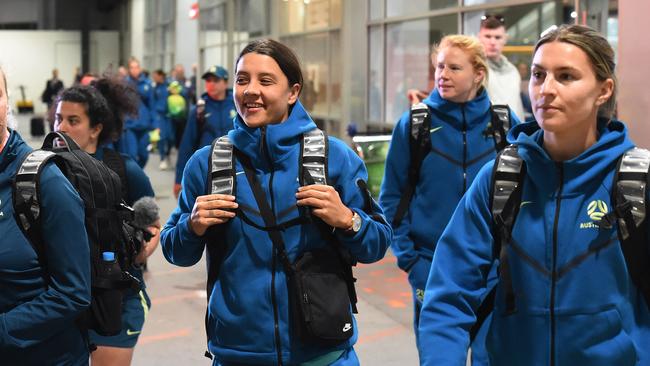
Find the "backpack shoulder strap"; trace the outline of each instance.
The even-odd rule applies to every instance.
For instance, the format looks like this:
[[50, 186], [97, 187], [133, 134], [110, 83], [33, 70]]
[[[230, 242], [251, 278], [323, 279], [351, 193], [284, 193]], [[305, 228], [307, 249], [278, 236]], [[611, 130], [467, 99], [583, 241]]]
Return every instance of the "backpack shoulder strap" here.
[[119, 152], [104, 147], [103, 152], [103, 163], [114, 172], [118, 175], [121, 183], [121, 191], [122, 197], [126, 202], [128, 195], [129, 190], [128, 187], [128, 177], [126, 171], [126, 163], [124, 159]]
[[503, 150], [507, 145], [507, 136], [508, 132], [511, 127], [511, 120], [512, 122], [510, 111], [508, 105], [491, 105], [491, 125], [487, 132], [491, 134], [494, 140], [496, 150], [499, 151]]
[[214, 140], [211, 146], [209, 158], [209, 164], [208, 168], [209, 174], [206, 194], [219, 194], [234, 195], [236, 191], [235, 157], [233, 151], [233, 146], [228, 137], [225, 135]]
[[650, 166], [650, 151], [640, 148], [633, 148], [624, 153], [620, 159], [615, 179], [614, 189], [617, 193], [612, 197], [615, 207], [628, 202], [631, 207], [630, 213], [633, 221], [625, 220], [625, 217], [618, 217], [620, 235], [623, 240], [627, 240], [630, 236], [632, 231], [642, 227], [642, 223], [646, 220], [646, 199], [648, 180], [648, 170]]
[[[215, 139], [212, 143], [208, 160], [208, 174], [205, 194], [219, 194], [234, 195], [236, 192], [236, 182], [235, 159], [232, 144], [226, 135]], [[213, 245], [218, 234], [218, 227], [212, 226], [206, 233], [206, 251], [207, 281], [206, 286], [207, 300], [208, 306], [210, 301], [210, 297], [218, 277], [222, 262], [228, 247], [221, 242], [217, 245]], [[205, 321], [206, 337], [208, 337], [208, 310], [206, 307]], [[212, 359], [211, 353], [206, 349], [205, 356]]]
[[647, 224], [647, 201], [648, 187], [650, 176], [649, 172], [650, 164], [650, 151], [639, 148], [633, 148], [624, 153], [619, 160], [612, 190], [612, 196], [613, 210], [600, 220], [595, 222], [598, 226], [605, 228], [611, 228], [614, 223], [618, 223], [618, 235], [624, 257], [632, 280], [645, 299], [647, 305], [650, 309], [650, 256], [647, 246], [648, 241]]
[[410, 113], [410, 135], [409, 139], [410, 151], [410, 161], [408, 175], [407, 185], [402, 193], [392, 224], [394, 228], [398, 226], [406, 213], [418, 182], [422, 162], [431, 149], [431, 140], [430, 136], [431, 116], [428, 106], [423, 103], [418, 103], [411, 106]]
[[202, 98], [198, 98], [195, 111], [196, 115], [197, 129], [197, 145], [204, 130], [207, 123], [206, 116], [206, 101]]
[[12, 198], [14, 209], [14, 215], [19, 227], [35, 250], [40, 265], [43, 270], [43, 276], [48, 284], [47, 267], [47, 262], [41, 228], [40, 183], [40, 176], [48, 161], [56, 158], [56, 154], [50, 151], [42, 150], [35, 150], [28, 154], [19, 166], [13, 181], [12, 194]]
[[[521, 196], [526, 169], [523, 159], [519, 156], [516, 145], [508, 145], [496, 157], [492, 173], [490, 204], [493, 220], [493, 236], [494, 240], [493, 251], [493, 258], [499, 258], [499, 283], [503, 288], [505, 294], [506, 314], [513, 314], [516, 310], [515, 298], [509, 266], [507, 246], [511, 238], [511, 234], [521, 203]], [[473, 340], [484, 322], [494, 307], [496, 296], [496, 285], [481, 303], [477, 311], [477, 319], [470, 331], [470, 339]]]
[[299, 172], [299, 180], [301, 186], [312, 184], [317, 184], [328, 185], [328, 158], [329, 148], [328, 139], [326, 133], [317, 128], [303, 134], [301, 141]]

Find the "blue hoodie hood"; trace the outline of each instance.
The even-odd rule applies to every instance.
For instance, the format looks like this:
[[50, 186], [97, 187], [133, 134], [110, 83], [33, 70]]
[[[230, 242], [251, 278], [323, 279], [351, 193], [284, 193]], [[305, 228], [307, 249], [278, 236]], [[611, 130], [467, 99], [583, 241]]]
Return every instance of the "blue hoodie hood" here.
[[[575, 158], [562, 162], [563, 166], [564, 183], [563, 190], [565, 194], [584, 192], [584, 187], [594, 181], [601, 181], [612, 171], [608, 168], [616, 163], [620, 156], [626, 151], [634, 147], [633, 142], [629, 139], [626, 126], [619, 121], [611, 121], [608, 125], [600, 121], [599, 136], [595, 143]], [[528, 172], [536, 189], [543, 190], [554, 190], [557, 186], [557, 181], [550, 185], [549, 179], [557, 179], [557, 162], [553, 161], [543, 147], [543, 132], [535, 120], [514, 127], [509, 133], [508, 141], [519, 146], [519, 154], [526, 161]]]
[[271, 124], [258, 128], [249, 128], [238, 114], [234, 122], [234, 129], [229, 132], [228, 137], [236, 148], [250, 156], [257, 156], [266, 145], [272, 162], [277, 163], [286, 158], [291, 151], [295, 149], [295, 145], [301, 139], [303, 134], [316, 128], [316, 125], [301, 104], [298, 100], [293, 107], [287, 119], [281, 123]]
[[[484, 88], [480, 89], [475, 98], [465, 103], [458, 103], [447, 100], [441, 97], [437, 88], [435, 88], [423, 102], [429, 107], [432, 112], [452, 126], [460, 131], [463, 127], [463, 112], [468, 116], [479, 116], [483, 115], [489, 111], [491, 103], [487, 94]], [[479, 118], [471, 118], [467, 118], [467, 128], [471, 129], [476, 126], [484, 125], [484, 120]]]

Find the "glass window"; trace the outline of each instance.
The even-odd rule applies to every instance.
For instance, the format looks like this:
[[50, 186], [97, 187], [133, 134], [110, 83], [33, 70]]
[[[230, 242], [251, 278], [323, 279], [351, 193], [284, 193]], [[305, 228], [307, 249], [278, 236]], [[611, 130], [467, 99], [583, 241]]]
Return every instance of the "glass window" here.
[[146, 30], [144, 33], [144, 54], [147, 55], [152, 54], [154, 51], [155, 39], [155, 31], [153, 30]]
[[504, 1], [502, 0], [464, 0], [463, 2], [465, 6], [468, 6], [482, 4], [496, 3]]
[[145, 28], [150, 28], [154, 26], [155, 26], [156, 21], [155, 17], [156, 13], [155, 5], [157, 4], [154, 2], [149, 1], [145, 2]]
[[386, 0], [386, 13], [387, 17], [402, 16], [402, 15], [417, 14], [423, 12], [456, 6], [458, 5], [458, 0], [437, 0], [433, 1], [429, 0], [411, 0], [407, 1], [397, 0]]
[[380, 19], [383, 17], [383, 8], [384, 0], [370, 0], [369, 3], [369, 17], [371, 20]]
[[143, 56], [143, 65], [148, 65], [152, 68], [155, 68], [153, 64], [154, 60], [153, 56], [150, 56], [147, 55]]
[[340, 40], [340, 32], [330, 32], [330, 68], [331, 72], [328, 73], [330, 77], [329, 90], [330, 99], [329, 104], [329, 117], [339, 119], [341, 118], [341, 110], [342, 72], [343, 68], [341, 60], [342, 60]]
[[457, 16], [453, 14], [444, 16], [392, 24], [387, 27], [386, 36], [386, 56], [385, 95], [386, 100], [385, 119], [391, 122], [396, 122], [403, 113], [408, 110], [409, 104], [406, 93], [408, 89], [432, 90], [434, 77], [430, 57], [430, 51], [431, 45], [440, 40], [444, 35], [457, 33]]
[[[214, 46], [210, 47], [207, 47], [203, 50], [202, 55], [203, 57], [201, 61], [204, 69], [206, 69], [211, 66], [216, 64], [217, 65], [226, 65], [227, 51], [226, 46]], [[202, 71], [200, 74], [202, 75]]]
[[328, 33], [320, 33], [305, 36], [293, 37], [287, 39], [287, 43], [296, 53], [301, 63], [304, 80], [304, 88], [301, 94], [301, 101], [310, 114], [317, 116], [328, 117], [328, 78], [329, 74], [328, 39]]
[[176, 4], [174, 0], [157, 0], [158, 8], [158, 12], [159, 16], [158, 18], [160, 23], [168, 23], [174, 21]]
[[204, 45], [219, 44], [227, 41], [227, 32], [225, 12], [227, 7], [223, 4], [212, 8], [201, 10], [200, 15], [200, 24], [202, 43]]
[[369, 64], [368, 87], [368, 105], [367, 118], [371, 124], [380, 123], [385, 122], [382, 118], [383, 97], [383, 74], [384, 56], [383, 27], [379, 26], [375, 26], [370, 29], [369, 38]]
[[309, 1], [283, 1], [281, 4], [281, 33], [288, 34], [323, 29], [339, 27], [341, 23], [341, 0], [311, 0]]
[[244, 41], [253, 38], [262, 36], [270, 33], [269, 26], [269, 19], [270, 7], [269, 0], [239, 0], [235, 2], [236, 13], [235, 32], [235, 39], [239, 41]]
[[503, 15], [508, 36], [508, 41], [503, 52], [509, 59], [515, 65], [522, 62], [526, 64], [530, 64], [533, 45], [539, 38], [541, 33], [546, 29], [552, 25], [558, 23], [556, 17], [556, 7], [554, 2], [546, 2], [548, 3], [530, 4], [501, 8], [497, 8], [486, 11], [469, 12], [464, 14], [463, 19], [465, 33], [475, 35], [479, 34], [481, 18], [486, 13]]
[[224, 2], [224, 0], [200, 0], [199, 3], [200, 8], [203, 9], [203, 8], [207, 8], [220, 4]]
[[168, 24], [161, 27], [161, 46], [160, 50], [164, 52], [173, 50], [175, 41], [174, 32], [175, 28], [173, 24]]

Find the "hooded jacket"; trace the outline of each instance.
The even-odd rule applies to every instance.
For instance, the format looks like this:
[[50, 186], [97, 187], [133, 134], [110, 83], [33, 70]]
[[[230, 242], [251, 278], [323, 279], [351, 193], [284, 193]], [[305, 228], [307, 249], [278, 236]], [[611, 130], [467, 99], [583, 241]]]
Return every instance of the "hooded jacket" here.
[[[336, 350], [349, 349], [357, 340], [357, 329], [350, 340], [336, 347], [303, 346], [293, 337], [289, 319], [289, 301], [286, 277], [278, 257], [273, 254], [273, 245], [267, 233], [245, 224], [238, 216], [221, 226], [223, 241], [210, 244], [228, 246], [210, 299], [208, 323], [209, 349], [219, 362], [274, 365], [281, 355], [284, 364], [299, 364]], [[260, 183], [279, 223], [299, 217], [295, 196], [299, 187], [298, 176], [300, 145], [303, 133], [317, 127], [298, 101], [286, 121], [261, 128], [249, 128], [238, 116], [235, 121], [235, 128], [228, 133], [228, 137], [236, 148], [250, 157]], [[351, 235], [335, 230], [340, 243], [348, 249], [355, 260], [364, 263], [372, 263], [384, 257], [392, 235], [389, 225], [373, 219], [361, 209], [364, 205], [363, 195], [355, 183], [359, 179], [367, 180], [367, 172], [361, 159], [339, 139], [329, 137], [328, 168], [328, 180], [337, 190], [344, 205], [358, 213], [362, 220], [360, 232]], [[184, 172], [179, 203], [162, 231], [161, 240], [164, 255], [171, 263], [182, 266], [191, 266], [199, 261], [206, 245], [203, 238], [196, 236], [189, 227], [190, 216], [196, 197], [206, 193], [209, 147], [203, 147], [191, 157]], [[307, 250], [328, 245], [312, 223], [287, 228], [282, 234], [290, 262]], [[241, 165], [238, 161], [236, 167], [236, 202], [258, 225], [265, 226]], [[381, 208], [373, 202], [374, 213], [382, 215]], [[277, 311], [277, 322], [273, 319]]]
[[134, 79], [130, 76], [127, 77], [127, 82], [134, 87], [140, 97], [137, 117], [130, 117], [125, 120], [125, 129], [142, 132], [144, 131], [148, 131], [154, 128], [153, 124], [155, 120], [154, 111], [154, 100], [152, 82], [144, 74], [140, 74], [139, 79]]
[[12, 181], [19, 165], [31, 149], [13, 129], [0, 156], [0, 260], [0, 364], [7, 365], [83, 365], [88, 363], [88, 348], [75, 321], [90, 304], [90, 253], [84, 223], [84, 208], [78, 193], [53, 163], [45, 166], [41, 174], [40, 187], [42, 230], [47, 257], [49, 284], [44, 283], [44, 273], [34, 249], [17, 224], [14, 214], [12, 195]]
[[225, 99], [217, 101], [210, 97], [205, 92], [201, 97], [205, 102], [205, 123], [201, 130], [198, 125], [196, 106], [192, 106], [189, 113], [187, 122], [179, 148], [176, 169], [175, 183], [180, 183], [186, 163], [192, 154], [201, 147], [211, 144], [214, 139], [227, 134], [233, 127], [233, 121], [237, 114], [234, 103], [232, 91], [228, 88]]
[[[519, 153], [526, 165], [527, 173], [524, 179], [521, 206], [512, 231], [512, 239], [507, 247], [517, 311], [511, 315], [504, 315], [505, 303], [503, 289], [497, 285], [495, 308], [487, 337], [486, 345], [491, 365], [556, 365], [625, 366], [650, 364], [650, 315], [645, 301], [631, 281], [617, 235], [617, 228], [601, 229], [593, 223], [590, 205], [605, 213], [611, 205], [613, 178], [619, 157], [633, 146], [622, 123], [615, 121], [599, 129], [599, 140], [576, 158], [562, 162], [554, 162], [543, 148], [543, 132], [534, 121], [516, 127], [510, 132], [509, 141], [517, 144]], [[486, 292], [486, 277], [492, 262], [493, 230], [490, 209], [492, 163], [488, 163], [481, 171], [469, 191], [462, 200], [438, 244], [426, 291], [420, 326], [425, 351], [421, 356], [423, 365], [463, 365], [469, 341], [468, 332], [473, 323], [480, 299]]]
[[525, 113], [521, 96], [521, 76], [517, 68], [502, 54], [497, 62], [488, 59], [489, 72], [488, 83], [488, 92], [490, 100], [495, 104], [508, 104], [518, 118], [523, 121], [525, 117]]
[[[444, 100], [435, 88], [423, 102], [429, 107], [431, 118], [430, 134], [431, 140], [431, 150], [423, 160], [417, 185], [407, 211], [398, 227], [394, 227], [394, 238], [391, 247], [398, 260], [399, 267], [406, 271], [412, 267], [420, 256], [431, 259], [437, 242], [457, 204], [482, 166], [496, 155], [493, 137], [484, 133], [491, 120], [490, 102], [486, 92], [482, 91], [471, 101], [461, 104]], [[410, 123], [409, 112], [405, 112], [394, 129], [385, 167], [385, 172], [380, 195], [380, 203], [390, 223], [393, 220], [401, 197], [407, 186], [410, 161]], [[513, 125], [519, 122], [511, 112]]]

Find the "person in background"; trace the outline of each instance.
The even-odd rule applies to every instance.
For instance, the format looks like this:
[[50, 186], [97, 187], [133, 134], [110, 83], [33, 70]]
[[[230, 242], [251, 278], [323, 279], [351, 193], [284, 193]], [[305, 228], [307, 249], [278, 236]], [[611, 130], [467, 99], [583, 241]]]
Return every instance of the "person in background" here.
[[149, 133], [154, 127], [154, 123], [152, 114], [153, 98], [153, 90], [151, 81], [144, 74], [137, 59], [132, 57], [128, 63], [128, 75], [125, 80], [138, 92], [140, 98], [137, 114], [132, 116], [128, 116], [125, 122], [123, 133], [121, 137], [116, 143], [117, 150], [128, 155], [136, 161], [140, 167], [144, 168], [148, 160], [148, 148], [150, 141]]
[[192, 83], [191, 79], [186, 77], [185, 72], [184, 66], [181, 64], [176, 64], [174, 67], [173, 80], [178, 82], [182, 87], [182, 93], [181, 93], [186, 100], [188, 104], [192, 104], [192, 97], [195, 93], [192, 88]]
[[[53, 102], [57, 95], [64, 87], [63, 82], [59, 78], [58, 73], [58, 69], [52, 69], [52, 79], [47, 80], [45, 88], [41, 96], [41, 101], [46, 104], [48, 113], [51, 110]], [[48, 118], [48, 122], [50, 127], [50, 131], [52, 131], [54, 123], [52, 119]]]
[[[247, 179], [243, 174], [238, 174], [236, 196], [214, 194], [206, 195], [210, 146], [198, 150], [188, 162], [182, 178], [183, 189], [176, 208], [165, 226], [161, 237], [163, 252], [167, 260], [176, 265], [189, 266], [198, 263], [208, 245], [227, 246], [224, 257], [220, 259], [221, 267], [209, 301], [206, 321], [209, 337], [208, 348], [214, 356], [213, 365], [315, 365], [350, 366], [360, 364], [352, 345], [357, 341], [357, 326], [344, 325], [344, 331], [353, 330], [353, 335], [348, 340], [330, 344], [303, 344], [292, 327], [288, 292], [289, 280], [284, 274], [278, 261], [277, 248], [266, 233], [247, 224], [234, 212], [237, 207], [258, 207]], [[236, 63], [234, 94], [238, 113], [234, 128], [227, 135], [235, 148], [250, 160], [250, 166], [259, 177], [260, 189], [272, 198], [272, 216], [284, 211], [283, 220], [297, 219], [303, 211], [298, 207], [310, 208], [314, 219], [323, 221], [323, 231], [314, 223], [299, 224], [282, 231], [289, 261], [293, 261], [305, 251], [332, 246], [324, 234], [333, 235], [343, 248], [347, 249], [355, 262], [371, 263], [380, 260], [387, 249], [392, 233], [378, 205], [369, 199], [370, 212], [364, 211], [364, 192], [355, 184], [359, 179], [367, 180], [367, 172], [362, 161], [351, 148], [337, 138], [329, 137], [328, 161], [335, 162], [329, 165], [328, 179], [336, 185], [300, 185], [298, 178], [303, 133], [315, 130], [316, 125], [298, 99], [303, 82], [300, 64], [292, 50], [277, 41], [265, 39], [251, 42], [241, 51]], [[210, 243], [206, 231], [211, 228], [219, 231], [219, 240]], [[251, 296], [251, 289], [262, 289], [268, 296]], [[242, 159], [238, 159], [237, 170], [241, 170]]]
[[18, 168], [24, 159], [32, 150], [16, 131], [7, 127], [8, 107], [6, 75], [0, 67], [0, 232], [2, 236], [0, 242], [0, 363], [7, 365], [88, 365], [89, 348], [76, 321], [87, 309], [91, 300], [91, 280], [89, 244], [84, 224], [84, 206], [77, 192], [55, 164], [47, 164], [43, 167], [39, 182], [40, 214], [44, 248], [47, 258], [39, 257], [33, 245], [22, 232], [13, 214], [12, 184]]
[[129, 74], [128, 75], [128, 70], [125, 66], [121, 65], [118, 68], [118, 77], [123, 78], [121, 79], [125, 79], [127, 78]]
[[505, 25], [505, 19], [503, 16], [494, 14], [487, 14], [481, 17], [480, 29], [478, 37], [483, 45], [488, 60], [488, 64], [490, 71], [490, 76], [487, 89], [490, 99], [493, 104], [507, 104], [521, 121], [525, 116], [520, 94], [520, 86], [521, 78], [517, 69], [503, 54], [503, 49], [507, 42], [507, 36]]
[[[432, 52], [435, 56], [435, 86], [424, 102], [432, 119], [429, 132], [431, 148], [424, 158], [414, 188], [409, 180], [412, 161], [411, 151], [411, 127], [410, 112], [405, 112], [395, 126], [388, 152], [379, 201], [394, 231], [394, 239], [390, 246], [397, 259], [399, 268], [406, 272], [411, 286], [414, 308], [413, 325], [419, 352], [423, 354], [422, 336], [418, 330], [425, 288], [437, 242], [454, 210], [472, 182], [482, 165], [496, 156], [495, 142], [492, 135], [486, 135], [485, 131], [492, 120], [491, 104], [486, 91], [489, 71], [483, 47], [476, 38], [462, 35], [451, 35], [443, 38]], [[399, 212], [403, 195], [410, 191], [409, 186], [415, 190], [403, 212]], [[519, 121], [512, 115], [512, 125]]]
[[[133, 207], [137, 201], [144, 197], [154, 197], [154, 192], [148, 177], [135, 161], [127, 155], [118, 153], [114, 150], [101, 147], [109, 144], [120, 135], [125, 116], [133, 114], [137, 110], [140, 99], [136, 91], [120, 79], [100, 78], [85, 86], [76, 86], [64, 90], [57, 101], [55, 130], [64, 132], [76, 142], [80, 148], [106, 164], [112, 169], [116, 169], [107, 160], [117, 158], [122, 166], [125, 176], [120, 178], [125, 195], [123, 199], [128, 205]], [[102, 336], [93, 331], [89, 332], [90, 341], [98, 347], [91, 354], [92, 366], [126, 366], [130, 365], [136, 343], [142, 330], [145, 319], [151, 305], [140, 267], [155, 250], [159, 242], [160, 222], [146, 223], [146, 228], [152, 235], [151, 240], [145, 243], [142, 250], [136, 260], [136, 266], [127, 270], [143, 284], [141, 290], [129, 290], [123, 298], [122, 331], [116, 336]]]
[[196, 105], [190, 109], [186, 125], [182, 136], [177, 159], [175, 182], [173, 190], [177, 198], [181, 187], [181, 180], [186, 163], [192, 154], [201, 147], [211, 144], [214, 139], [224, 135], [233, 128], [233, 120], [237, 114], [233, 99], [232, 90], [228, 89], [228, 73], [225, 68], [216, 65], [209, 68], [202, 76], [205, 83], [205, 92], [200, 98]]
[[175, 134], [169, 114], [168, 105], [168, 99], [169, 95], [165, 72], [159, 69], [152, 72], [154, 85], [153, 90], [154, 112], [155, 124], [159, 130], [158, 150], [160, 155], [160, 162], [159, 169], [164, 171], [171, 167], [171, 162], [170, 153], [175, 141]]
[[59, 78], [59, 74], [58, 69], [52, 69], [52, 78], [46, 82], [46, 86], [42, 94], [42, 101], [46, 104], [48, 109], [50, 109], [54, 100], [57, 95], [64, 87], [63, 82]]
[[189, 85], [187, 95], [189, 104], [192, 105], [196, 104], [196, 96], [197, 78], [198, 66], [195, 62], [192, 65], [192, 74], [189, 79]]
[[[425, 90], [409, 89], [407, 92], [407, 97], [411, 105], [419, 103], [423, 100], [428, 96], [430, 92]], [[432, 65], [432, 70], [435, 74], [437, 59], [435, 51], [437, 45], [434, 44], [431, 48], [430, 57], [431, 67]], [[435, 82], [434, 85], [435, 88]]]
[[[498, 220], [493, 217], [493, 161], [485, 165], [460, 203], [439, 241], [427, 286], [421, 320], [422, 366], [464, 365], [469, 343], [469, 332], [476, 319], [478, 307], [491, 288], [487, 286], [489, 271], [497, 259], [505, 272], [500, 271], [486, 343], [490, 365], [584, 365], [597, 366], [650, 364], [650, 316], [645, 289], [640, 288], [631, 280], [635, 274], [628, 265], [622, 242], [622, 224], [603, 225], [632, 211], [630, 206], [613, 204], [614, 178], [620, 157], [634, 146], [623, 123], [612, 118], [616, 98], [615, 53], [605, 38], [595, 30], [581, 25], [563, 25], [543, 35], [534, 47], [529, 90], [536, 120], [513, 127], [508, 138], [525, 167], [520, 174], [523, 179], [517, 187], [521, 195], [510, 207], [520, 207], [514, 218], [509, 215], [507, 202]], [[648, 259], [647, 236], [638, 245], [638, 255]], [[626, 226], [628, 233], [638, 230], [648, 234], [647, 216], [639, 228]], [[514, 158], [500, 166], [517, 167]], [[647, 188], [642, 189], [645, 202], [649, 200]], [[501, 251], [494, 246], [501, 241]], [[592, 211], [597, 202], [600, 209]]]
[[76, 85], [80, 83], [82, 78], [84, 74], [79, 66], [77, 66], [76, 68], [75, 66], [74, 79], [72, 85]]
[[521, 99], [523, 108], [524, 108], [525, 120], [527, 120], [533, 117], [532, 107], [528, 90], [528, 86], [530, 77], [529, 72], [530, 70], [528, 65], [523, 62], [519, 62], [517, 66], [518, 71], [521, 77], [520, 92]]

